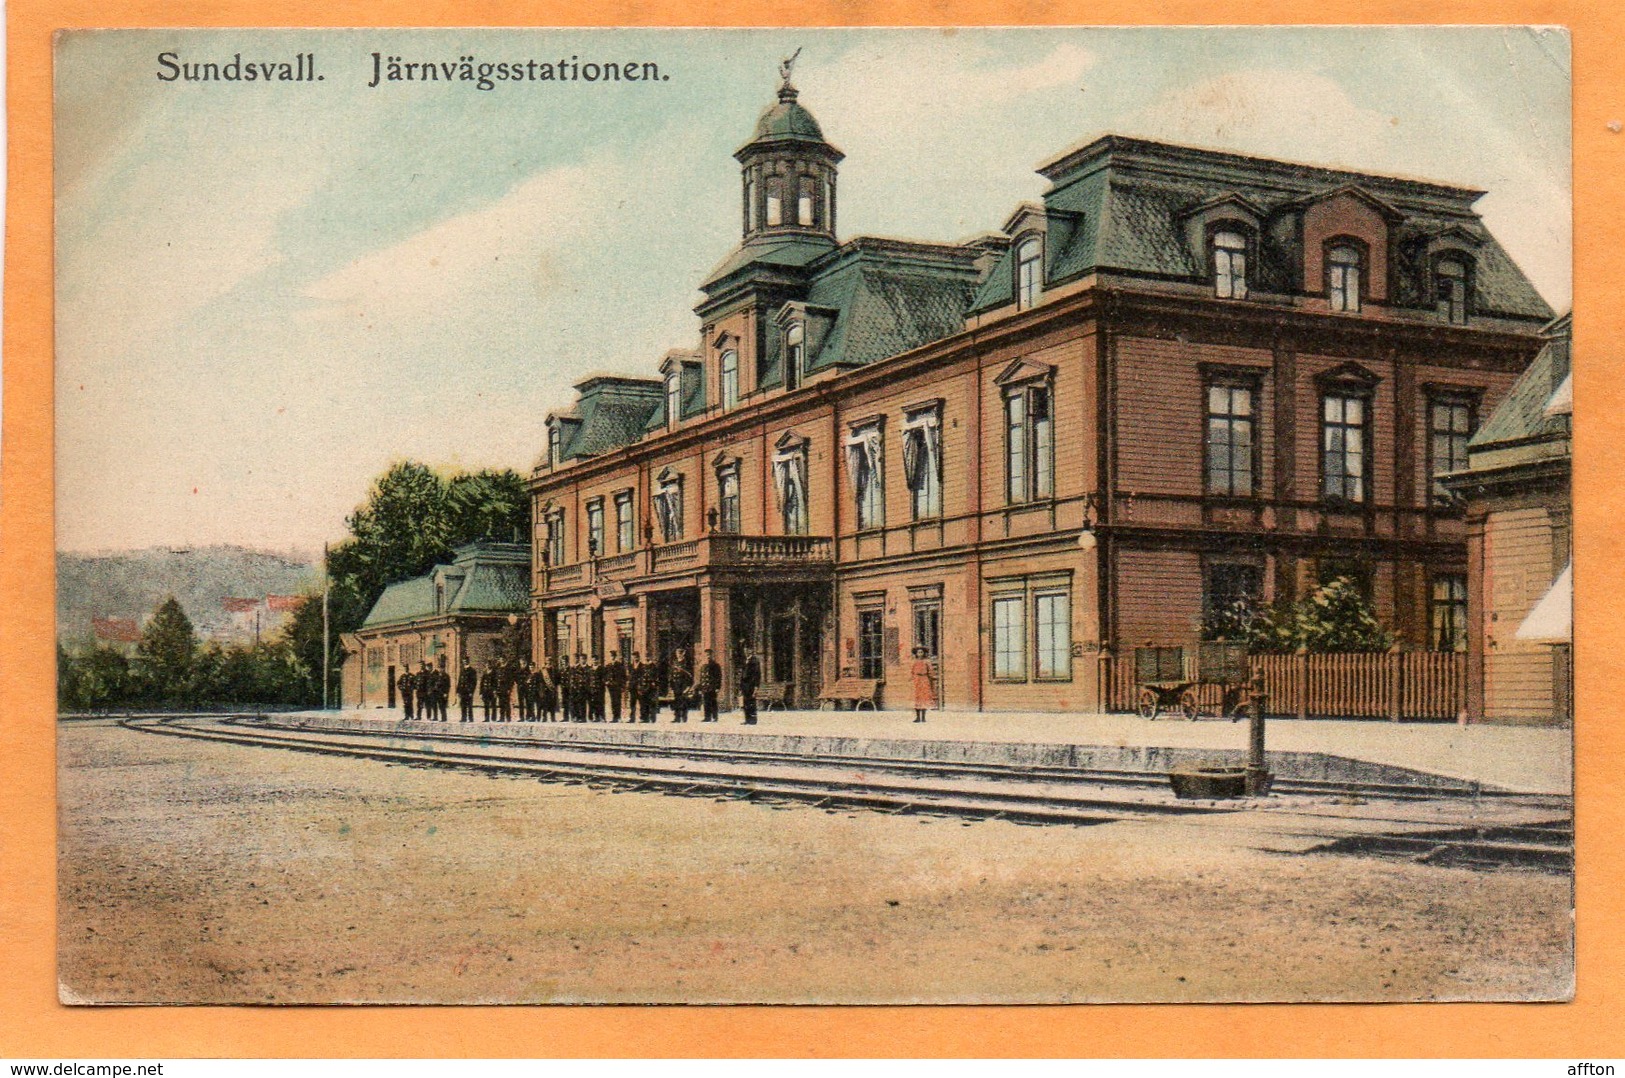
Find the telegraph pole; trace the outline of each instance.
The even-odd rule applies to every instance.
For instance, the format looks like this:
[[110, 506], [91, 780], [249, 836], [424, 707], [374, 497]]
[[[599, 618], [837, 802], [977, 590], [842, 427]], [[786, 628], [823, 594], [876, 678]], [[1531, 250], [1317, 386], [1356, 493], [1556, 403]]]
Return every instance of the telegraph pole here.
[[323, 692], [323, 710], [329, 709], [330, 661], [330, 621], [329, 610], [330, 576], [328, 564], [328, 544], [324, 542], [322, 570], [323, 576], [322, 610], [323, 622], [322, 682]]

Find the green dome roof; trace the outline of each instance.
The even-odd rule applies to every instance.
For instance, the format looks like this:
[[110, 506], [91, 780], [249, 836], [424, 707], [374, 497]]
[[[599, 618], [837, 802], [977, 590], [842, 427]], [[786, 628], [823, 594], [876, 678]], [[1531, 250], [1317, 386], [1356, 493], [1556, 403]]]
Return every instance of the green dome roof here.
[[793, 88], [786, 87], [779, 92], [779, 102], [764, 111], [757, 123], [753, 140], [786, 138], [824, 141], [820, 126], [811, 113], [796, 101], [797, 93]]

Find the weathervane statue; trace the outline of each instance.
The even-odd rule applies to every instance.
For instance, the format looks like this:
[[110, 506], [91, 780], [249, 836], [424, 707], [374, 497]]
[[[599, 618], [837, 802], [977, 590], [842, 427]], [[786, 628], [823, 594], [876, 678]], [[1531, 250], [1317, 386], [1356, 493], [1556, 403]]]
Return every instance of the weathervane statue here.
[[793, 66], [803, 48], [798, 47], [796, 51], [781, 61], [780, 70], [782, 82], [781, 89], [787, 90], [791, 88], [791, 77]]

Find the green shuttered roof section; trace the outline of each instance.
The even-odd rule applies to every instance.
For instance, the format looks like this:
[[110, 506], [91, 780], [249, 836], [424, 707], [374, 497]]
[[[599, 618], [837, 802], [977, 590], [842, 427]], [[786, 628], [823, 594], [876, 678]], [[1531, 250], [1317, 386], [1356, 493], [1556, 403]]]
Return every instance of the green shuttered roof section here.
[[1481, 450], [1563, 435], [1570, 429], [1569, 414], [1548, 414], [1548, 404], [1571, 371], [1569, 316], [1565, 315], [1549, 327], [1550, 338], [1498, 407], [1469, 442], [1470, 449]]
[[[456, 550], [453, 564], [436, 566], [430, 573], [388, 585], [365, 619], [362, 629], [401, 624], [444, 615], [526, 613], [529, 603], [529, 550], [522, 543], [473, 543]], [[437, 580], [445, 582], [446, 611], [436, 611]]]

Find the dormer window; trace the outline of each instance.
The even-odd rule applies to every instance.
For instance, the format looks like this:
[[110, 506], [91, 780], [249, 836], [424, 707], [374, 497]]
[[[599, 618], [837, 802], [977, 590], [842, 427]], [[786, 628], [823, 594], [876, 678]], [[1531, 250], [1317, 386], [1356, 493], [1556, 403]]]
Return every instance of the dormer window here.
[[720, 359], [720, 405], [725, 410], [730, 410], [738, 406], [739, 400], [738, 353], [736, 349], [729, 348], [722, 353]]
[[1330, 309], [1335, 312], [1358, 312], [1361, 306], [1362, 254], [1358, 248], [1348, 243], [1337, 243], [1327, 249], [1327, 281]]
[[562, 436], [559, 427], [555, 424], [549, 428], [548, 441], [548, 458], [550, 467], [558, 467], [562, 461]]
[[1247, 262], [1247, 237], [1242, 233], [1233, 229], [1221, 229], [1212, 235], [1211, 245], [1215, 290], [1217, 298], [1244, 299], [1248, 296]]
[[787, 327], [785, 341], [785, 379], [787, 388], [797, 388], [804, 372], [805, 326], [802, 321], [794, 321]]
[[1042, 240], [1036, 236], [1023, 239], [1017, 248], [1016, 267], [1016, 301], [1019, 309], [1026, 309], [1035, 306], [1042, 291]]
[[1463, 325], [1467, 323], [1467, 295], [1468, 273], [1466, 262], [1455, 255], [1438, 258], [1435, 264], [1434, 278], [1436, 311], [1452, 324]]
[[678, 426], [680, 416], [681, 398], [681, 382], [679, 370], [673, 369], [666, 377], [665, 383], [666, 417], [668, 427], [674, 429]]

